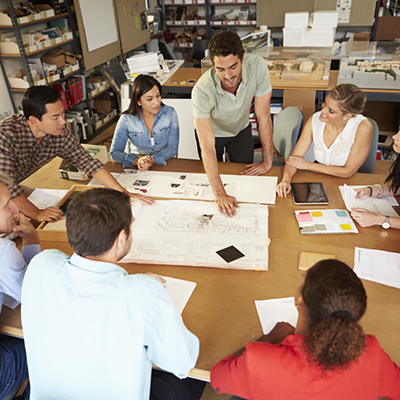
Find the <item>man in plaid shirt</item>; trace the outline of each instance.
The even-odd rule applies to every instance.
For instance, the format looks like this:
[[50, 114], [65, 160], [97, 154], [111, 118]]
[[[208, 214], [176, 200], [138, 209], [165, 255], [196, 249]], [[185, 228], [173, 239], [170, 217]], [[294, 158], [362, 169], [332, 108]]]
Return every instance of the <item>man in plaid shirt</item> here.
[[[14, 202], [24, 214], [39, 221], [55, 221], [61, 218], [62, 212], [58, 207], [49, 207], [41, 211], [26, 198], [19, 183], [27, 177], [57, 156], [61, 157], [84, 171], [89, 176], [93, 177], [106, 187], [121, 191], [126, 191], [104, 167], [101, 162], [90, 157], [70, 132], [65, 129], [64, 108], [58, 91], [50, 87], [44, 86], [34, 86], [27, 90], [22, 101], [23, 115], [14, 114], [0, 122], [0, 172], [6, 174], [13, 180], [13, 184], [9, 189], [11, 194], [14, 198]], [[150, 205], [153, 201], [143, 196], [129, 193], [132, 201], [138, 201]]]

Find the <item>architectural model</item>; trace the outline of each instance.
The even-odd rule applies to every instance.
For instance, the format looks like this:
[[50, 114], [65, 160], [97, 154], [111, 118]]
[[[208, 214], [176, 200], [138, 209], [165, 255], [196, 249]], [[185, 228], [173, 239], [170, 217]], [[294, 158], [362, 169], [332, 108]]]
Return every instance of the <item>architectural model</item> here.
[[356, 59], [352, 57], [342, 58], [338, 78], [338, 84], [345, 83], [351, 83], [356, 85], [361, 88], [392, 89], [396, 89], [400, 90], [400, 61], [393, 60], [387, 61], [374, 60], [374, 61]]

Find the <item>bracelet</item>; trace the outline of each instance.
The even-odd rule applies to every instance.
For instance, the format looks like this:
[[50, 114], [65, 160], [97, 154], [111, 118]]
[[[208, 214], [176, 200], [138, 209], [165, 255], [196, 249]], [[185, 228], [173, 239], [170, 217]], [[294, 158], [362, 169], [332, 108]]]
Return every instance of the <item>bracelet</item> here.
[[378, 189], [378, 196], [376, 197], [381, 198], [383, 194], [383, 189], [381, 185], [379, 184], [377, 184], [373, 186], [376, 186]]
[[373, 192], [373, 190], [371, 186], [367, 186], [367, 187], [370, 191], [369, 197], [371, 197]]

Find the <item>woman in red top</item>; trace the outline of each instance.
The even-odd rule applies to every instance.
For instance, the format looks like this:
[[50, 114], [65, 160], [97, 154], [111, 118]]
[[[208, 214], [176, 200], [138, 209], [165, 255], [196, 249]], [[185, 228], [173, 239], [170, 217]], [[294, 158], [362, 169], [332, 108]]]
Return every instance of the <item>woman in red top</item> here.
[[258, 342], [251, 342], [238, 354], [227, 357], [214, 366], [211, 372], [211, 384], [218, 393], [229, 393], [248, 400], [296, 399], [342, 399], [374, 399], [385, 396], [389, 399], [400, 399], [400, 369], [381, 348], [373, 335], [365, 335], [358, 322], [366, 311], [366, 293], [361, 281], [348, 265], [336, 260], [322, 260], [309, 269], [295, 296], [295, 303], [299, 313], [298, 323], [296, 329], [285, 323], [278, 323], [271, 333], [260, 338]]

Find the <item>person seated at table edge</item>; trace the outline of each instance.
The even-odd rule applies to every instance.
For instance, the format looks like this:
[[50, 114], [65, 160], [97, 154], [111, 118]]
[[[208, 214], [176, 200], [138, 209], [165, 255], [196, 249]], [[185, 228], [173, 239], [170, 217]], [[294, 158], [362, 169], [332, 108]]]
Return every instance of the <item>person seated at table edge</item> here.
[[[273, 157], [272, 126], [270, 111], [270, 104], [272, 89], [268, 68], [265, 61], [260, 55], [245, 54], [240, 37], [233, 31], [220, 31], [210, 39], [208, 48], [213, 67], [204, 73], [193, 88], [192, 95], [192, 101], [195, 130], [195, 136], [198, 146], [199, 157], [203, 160], [204, 167], [211, 185], [219, 212], [230, 217], [236, 215], [236, 210], [239, 206], [236, 198], [227, 194], [219, 174], [218, 161], [223, 161], [223, 154], [227, 153], [231, 162], [248, 164], [240, 174], [251, 175], [263, 175], [271, 169]], [[254, 141], [251, 131], [251, 125], [249, 119], [250, 109], [253, 102], [258, 121], [260, 139], [262, 146], [262, 162], [254, 164]]]
[[[371, 146], [373, 134], [372, 124], [364, 116], [360, 114], [363, 110], [366, 102], [366, 96], [358, 87], [352, 84], [342, 84], [335, 87], [326, 98], [321, 110], [308, 119], [296, 144], [292, 153], [286, 161], [282, 181], [277, 185], [276, 192], [281, 197], [286, 197], [291, 189], [290, 183], [298, 169], [311, 171], [346, 178], [351, 177], [361, 166], [368, 156]], [[314, 144], [314, 155], [316, 162], [307, 162], [304, 157], [313, 142]]]
[[[378, 184], [364, 188], [356, 189], [357, 194], [355, 198], [359, 198], [363, 196], [380, 198], [384, 196], [400, 195], [400, 156], [398, 155], [400, 152], [400, 126], [399, 131], [393, 137], [393, 150], [397, 153], [397, 157], [390, 168], [390, 172], [383, 185]], [[385, 229], [391, 228], [400, 229], [400, 217], [392, 217], [374, 213], [364, 209], [356, 208], [352, 210], [351, 215], [362, 227], [368, 227], [376, 225], [380, 225]]]
[[[128, 275], [127, 271], [116, 264], [131, 250], [134, 218], [131, 211], [130, 198], [126, 193], [105, 188], [93, 188], [79, 193], [67, 207], [66, 225], [68, 241], [75, 253], [70, 257], [58, 250], [46, 250], [32, 260], [23, 283], [21, 320], [24, 332], [31, 386], [31, 400], [54, 398], [81, 400], [93, 399], [102, 400], [116, 399], [121, 400], [199, 400], [204, 388], [204, 382], [184, 378], [195, 365], [199, 352], [199, 339], [186, 328], [169, 295], [163, 285], [165, 278], [152, 274], [140, 274]], [[152, 363], [165, 371], [152, 371]]]
[[[176, 156], [178, 152], [179, 136], [179, 127], [177, 114], [174, 108], [163, 104], [161, 98], [162, 87], [156, 79], [148, 75], [139, 75], [134, 81], [129, 109], [123, 112], [117, 124], [110, 150], [110, 155], [113, 160], [119, 162], [125, 167], [130, 167], [135, 166], [140, 170], [146, 171], [155, 164], [166, 165], [166, 161], [171, 158]], [[126, 153], [125, 150], [128, 140], [132, 146], [131, 153]]]
[[[18, 251], [14, 242], [4, 238], [0, 238], [0, 312], [3, 304], [13, 309], [21, 303], [21, 291], [23, 279], [28, 265], [33, 257], [40, 252], [39, 238], [36, 230], [23, 214], [19, 210], [8, 190], [7, 184], [11, 184], [13, 180], [0, 172], [0, 233], [14, 233], [21, 237], [23, 245], [22, 254]], [[28, 377], [28, 370], [24, 343], [21, 339], [0, 335], [0, 395], [1, 399], [16, 392]], [[22, 398], [29, 399], [29, 388], [27, 388]]]
[[[72, 163], [77, 167], [85, 171], [88, 176], [92, 176], [105, 186], [122, 191], [126, 191], [104, 167], [100, 161], [92, 158], [65, 127], [65, 119], [64, 110], [59, 92], [53, 88], [45, 86], [33, 86], [26, 91], [22, 100], [23, 115], [15, 114], [0, 122], [0, 171], [11, 177], [13, 181], [10, 191], [15, 203], [24, 214], [39, 221], [54, 221], [60, 219], [63, 211], [56, 207], [48, 207], [44, 210], [40, 210], [26, 198], [19, 183], [54, 158], [58, 156]], [[130, 194], [132, 201], [138, 201], [144, 203], [152, 203], [152, 201], [144, 196], [136, 194]]]
[[211, 373], [211, 385], [218, 393], [229, 393], [240, 398], [255, 400], [274, 399], [302, 399], [311, 398], [328, 400], [347, 399], [375, 399], [385, 396], [390, 399], [400, 399], [400, 369], [382, 349], [374, 336], [365, 334], [358, 322], [365, 313], [367, 297], [363, 284], [349, 266], [337, 260], [322, 260], [308, 270], [295, 295], [295, 305], [298, 310], [298, 320], [296, 328], [287, 323], [279, 322], [270, 333], [261, 337], [257, 342], [247, 343], [246, 348], [232, 356], [227, 357], [213, 367]]

